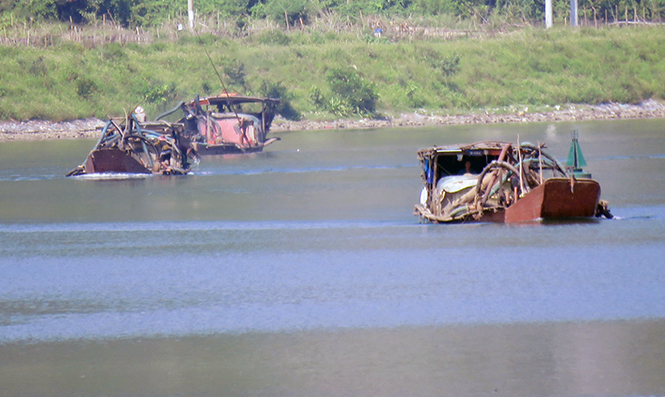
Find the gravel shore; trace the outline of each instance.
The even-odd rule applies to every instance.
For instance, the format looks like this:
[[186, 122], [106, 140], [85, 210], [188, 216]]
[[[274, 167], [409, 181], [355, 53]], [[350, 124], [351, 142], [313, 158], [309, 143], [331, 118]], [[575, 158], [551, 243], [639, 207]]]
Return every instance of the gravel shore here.
[[294, 122], [276, 119], [273, 123], [271, 132], [306, 130], [339, 129], [359, 129], [393, 127], [412, 127], [438, 125], [459, 125], [482, 124], [574, 121], [595, 120], [635, 119], [640, 118], [665, 118], [665, 104], [654, 100], [649, 100], [636, 105], [618, 104], [588, 105], [568, 105], [552, 107], [549, 112], [529, 112], [528, 108], [516, 109], [514, 113], [488, 112], [480, 114], [454, 115], [425, 115], [417, 113], [404, 114], [385, 120], [364, 119], [360, 120], [315, 121], [306, 121]]
[[[271, 129], [272, 133], [288, 131], [336, 129], [364, 129], [394, 127], [414, 127], [432, 125], [451, 125], [509, 123], [544, 122], [649, 118], [665, 118], [665, 104], [654, 100], [649, 100], [636, 105], [618, 104], [588, 105], [568, 105], [552, 107], [549, 112], [529, 112], [528, 108], [515, 109], [513, 113], [487, 111], [481, 114], [457, 115], [427, 115], [416, 113], [404, 114], [382, 120], [369, 119], [325, 121], [292, 121], [276, 118]], [[104, 120], [92, 118], [65, 122], [53, 122], [36, 120], [23, 122], [7, 121], [0, 121], [0, 141], [37, 140], [96, 138], [105, 124]]]

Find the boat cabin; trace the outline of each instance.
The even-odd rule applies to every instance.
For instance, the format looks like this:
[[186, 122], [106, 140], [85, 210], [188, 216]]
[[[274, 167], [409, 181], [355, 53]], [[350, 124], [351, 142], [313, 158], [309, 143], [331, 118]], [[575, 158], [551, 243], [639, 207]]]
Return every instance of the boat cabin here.
[[186, 133], [194, 137], [193, 141], [199, 154], [217, 154], [260, 151], [263, 147], [279, 139], [265, 139], [275, 116], [275, 109], [280, 100], [275, 98], [268, 98], [232, 95], [221, 95], [207, 98], [197, 98], [186, 104], [182, 104], [186, 115], [181, 121], [186, 127]]
[[[503, 142], [481, 142], [463, 146], [457, 146], [433, 147], [422, 149], [418, 152], [418, 158], [423, 163], [424, 179], [429, 184], [448, 176], [454, 176], [468, 174], [479, 174], [488, 165], [493, 161], [498, 160], [503, 148], [507, 143]], [[469, 169], [467, 170], [467, 163], [469, 161]]]
[[148, 128], [152, 128], [152, 124], [163, 122], [164, 118], [178, 111], [182, 111], [184, 116], [175, 123], [167, 123], [171, 125], [181, 125], [184, 129], [182, 136], [191, 141], [192, 146], [199, 155], [214, 154], [227, 154], [260, 152], [266, 146], [280, 138], [266, 138], [275, 115], [280, 99], [246, 96], [241, 96], [233, 94], [222, 95], [202, 98], [197, 97], [189, 102], [181, 102], [174, 108], [156, 117], [154, 122], [148, 123], [142, 123]]

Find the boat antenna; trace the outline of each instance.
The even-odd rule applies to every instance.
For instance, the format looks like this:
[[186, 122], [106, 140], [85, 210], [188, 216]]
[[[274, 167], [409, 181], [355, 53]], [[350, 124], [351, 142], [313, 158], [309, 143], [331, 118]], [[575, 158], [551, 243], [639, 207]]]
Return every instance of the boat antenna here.
[[240, 125], [241, 121], [235, 108], [231, 106], [230, 101], [230, 95], [214, 63], [212, 60], [210, 55], [205, 47], [204, 46], [204, 51], [212, 66], [222, 86], [223, 91], [229, 101], [229, 107], [233, 112]]
[[191, 29], [192, 27], [195, 35], [199, 37], [199, 41], [203, 47], [203, 49], [213, 68], [221, 84], [223, 92], [226, 96], [229, 101], [229, 107], [233, 112], [235, 116], [238, 121], [240, 127], [242, 127], [241, 119], [238, 115], [237, 111], [230, 105], [230, 95], [223, 80], [211, 58], [211, 57], [197, 31], [196, 26], [192, 23]]
[[540, 142], [538, 140], [538, 149], [539, 169], [539, 176], [540, 182], [542, 185], [543, 181], [543, 175], [542, 156], [542, 146]]
[[518, 151], [519, 173], [520, 173], [519, 177], [520, 189], [522, 193], [523, 195], [525, 191], [525, 187], [523, 177], [524, 170], [523, 169], [522, 152], [522, 148], [519, 135], [518, 133], [517, 140]]

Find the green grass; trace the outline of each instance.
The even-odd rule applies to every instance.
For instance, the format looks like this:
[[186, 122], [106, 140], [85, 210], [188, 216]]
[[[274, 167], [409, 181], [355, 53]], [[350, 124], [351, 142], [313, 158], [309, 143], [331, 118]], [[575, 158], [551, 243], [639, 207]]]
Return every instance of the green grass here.
[[[55, 44], [42, 47], [0, 46], [0, 120], [50, 119], [55, 121], [81, 118], [119, 116], [140, 103], [152, 116], [172, 107], [180, 101], [221, 92], [222, 87], [206, 55], [207, 50], [229, 91], [260, 95], [263, 82], [280, 83], [286, 88], [293, 106], [307, 118], [331, 118], [331, 114], [321, 113], [310, 100], [311, 87], [316, 87], [325, 95], [332, 95], [326, 72], [336, 68], [352, 68], [366, 81], [373, 83], [378, 97], [378, 112], [393, 113], [421, 109], [434, 113], [457, 113], [472, 109], [529, 106], [533, 107], [572, 103], [594, 104], [608, 102], [636, 103], [648, 98], [665, 99], [665, 26], [626, 26], [574, 29], [559, 27], [547, 30], [528, 28], [484, 38], [390, 40], [373, 38], [364, 33], [301, 32], [276, 30], [234, 40], [207, 34], [202, 40], [186, 36], [174, 41], [159, 41], [149, 44], [108, 44], [90, 48], [69, 41], [55, 40]], [[448, 74], [444, 66], [459, 55], [456, 73]]]

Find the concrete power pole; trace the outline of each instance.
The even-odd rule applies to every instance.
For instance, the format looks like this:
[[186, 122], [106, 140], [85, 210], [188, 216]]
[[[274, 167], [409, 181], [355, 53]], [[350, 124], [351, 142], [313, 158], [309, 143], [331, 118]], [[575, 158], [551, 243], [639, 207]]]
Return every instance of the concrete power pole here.
[[552, 0], [546, 0], [545, 5], [545, 16], [546, 28], [548, 28], [552, 27]]
[[578, 13], [577, 15], [578, 5], [577, 0], [572, 0], [570, 1], [571, 7], [571, 18], [570, 20], [571, 26], [578, 26]]
[[194, 28], [194, 17], [193, 4], [193, 0], [188, 0], [188, 10], [189, 26], [190, 30], [193, 30]]

